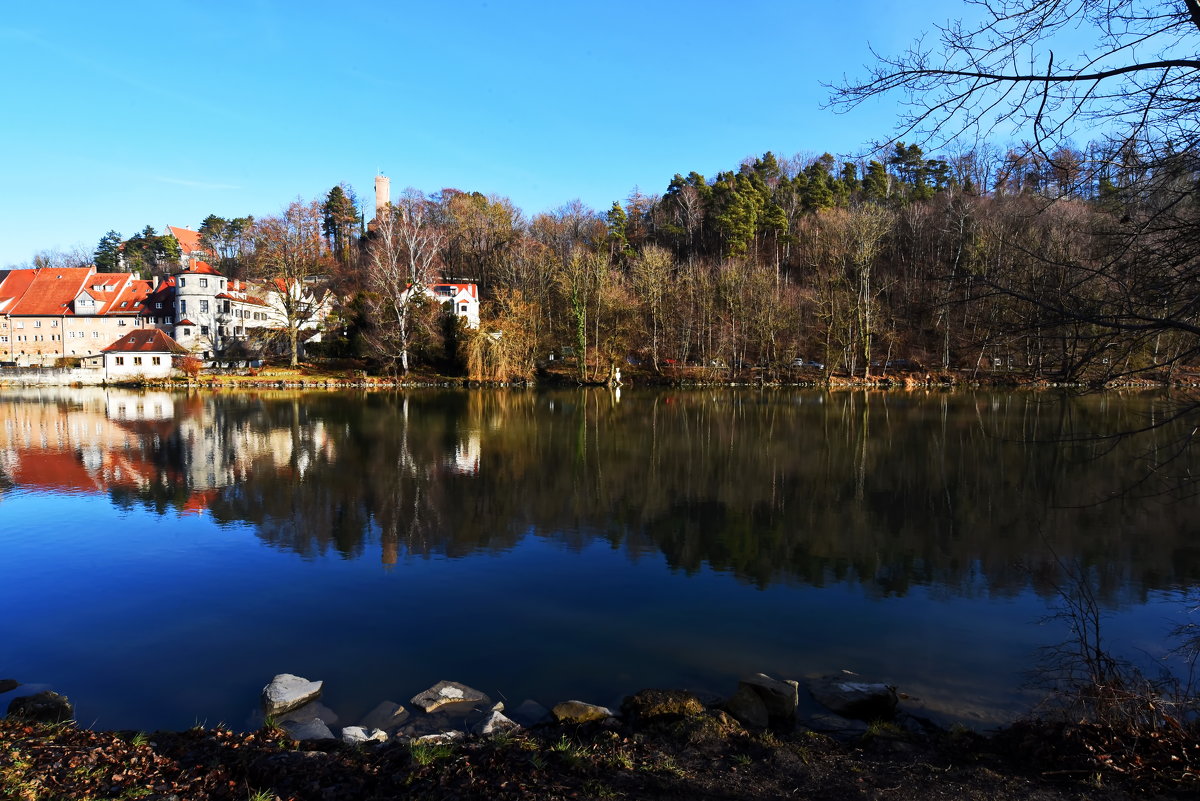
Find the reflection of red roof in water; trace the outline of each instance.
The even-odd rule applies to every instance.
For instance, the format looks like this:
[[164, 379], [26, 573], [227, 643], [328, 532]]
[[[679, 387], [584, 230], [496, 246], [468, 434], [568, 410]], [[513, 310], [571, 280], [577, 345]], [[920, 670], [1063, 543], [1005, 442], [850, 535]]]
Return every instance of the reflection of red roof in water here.
[[104, 493], [114, 486], [136, 487], [150, 483], [157, 469], [154, 465], [114, 450], [103, 451], [99, 470], [88, 470], [77, 451], [63, 450], [21, 449], [11, 473], [14, 483], [21, 488], [56, 493]]
[[207, 510], [213, 500], [215, 500], [219, 493], [215, 488], [202, 491], [198, 491], [191, 493], [189, 497], [179, 511], [180, 516], [200, 515]]
[[60, 492], [65, 491], [97, 493], [105, 490], [101, 480], [87, 471], [82, 462], [74, 453], [65, 451], [22, 450], [12, 473], [13, 480], [19, 487], [44, 491]]

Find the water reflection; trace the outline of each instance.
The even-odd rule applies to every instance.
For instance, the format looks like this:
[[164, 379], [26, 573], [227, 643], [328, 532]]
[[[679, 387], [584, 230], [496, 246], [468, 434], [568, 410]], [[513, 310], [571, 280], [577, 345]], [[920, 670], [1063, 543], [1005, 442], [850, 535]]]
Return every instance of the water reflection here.
[[220, 524], [249, 523], [265, 543], [307, 557], [376, 558], [386, 567], [405, 559], [505, 551], [527, 537], [543, 537], [576, 549], [601, 540], [630, 556], [661, 552], [673, 569], [691, 574], [706, 565], [762, 588], [778, 583], [860, 585], [876, 597], [902, 596], [919, 584], [951, 595], [1009, 597], [1031, 586], [1041, 595], [1053, 594], [1057, 558], [1077, 560], [1095, 573], [1102, 598], [1111, 605], [1141, 599], [1148, 590], [1193, 585], [1200, 577], [1200, 535], [1194, 498], [1181, 500], [1153, 482], [1186, 479], [1195, 457], [1172, 446], [1188, 431], [1182, 420], [1135, 439], [1094, 439], [1093, 435], [1136, 429], [1170, 414], [1169, 398], [1147, 395], [1066, 398], [1024, 393], [935, 394], [743, 392], [422, 392], [406, 394], [178, 394], [66, 388], [0, 395], [0, 491], [107, 494], [119, 506], [139, 505], [160, 515], [208, 514]]

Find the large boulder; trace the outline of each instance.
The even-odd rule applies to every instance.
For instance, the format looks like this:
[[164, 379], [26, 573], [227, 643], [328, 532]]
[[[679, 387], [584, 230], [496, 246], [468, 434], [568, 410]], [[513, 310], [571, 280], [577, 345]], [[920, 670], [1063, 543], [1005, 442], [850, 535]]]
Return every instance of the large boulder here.
[[440, 681], [432, 687], [413, 697], [410, 702], [427, 713], [432, 712], [442, 706], [457, 703], [490, 703], [490, 699], [483, 693], [458, 682], [446, 681]]
[[644, 719], [665, 716], [686, 716], [702, 714], [706, 708], [704, 703], [693, 693], [681, 690], [644, 689], [624, 699], [621, 709], [624, 714], [633, 719]]
[[392, 734], [397, 730], [407, 721], [410, 716], [409, 712], [402, 706], [394, 702], [384, 700], [368, 713], [362, 720], [362, 727], [370, 729], [379, 729]]
[[794, 681], [780, 681], [759, 672], [740, 679], [739, 688], [748, 688], [757, 694], [764, 704], [768, 716], [772, 723], [787, 725], [794, 721], [799, 697], [799, 684]]
[[74, 707], [67, 697], [55, 692], [47, 690], [33, 695], [13, 698], [8, 707], [7, 712], [9, 717], [47, 723], [59, 723], [73, 719], [74, 713]]
[[584, 723], [605, 720], [613, 716], [612, 711], [605, 707], [591, 704], [576, 700], [568, 700], [555, 705], [550, 712], [556, 721], [570, 723]]
[[885, 684], [848, 680], [842, 677], [824, 677], [812, 681], [809, 688], [815, 700], [835, 714], [841, 717], [868, 721], [889, 719], [894, 716], [899, 701], [895, 688]]
[[276, 716], [297, 708], [315, 699], [321, 694], [323, 681], [313, 681], [291, 674], [279, 674], [263, 689], [262, 694], [264, 710], [267, 715]]
[[740, 684], [738, 690], [724, 704], [725, 711], [737, 721], [748, 728], [765, 728], [769, 725], [770, 720], [766, 705], [759, 694], [750, 685]]

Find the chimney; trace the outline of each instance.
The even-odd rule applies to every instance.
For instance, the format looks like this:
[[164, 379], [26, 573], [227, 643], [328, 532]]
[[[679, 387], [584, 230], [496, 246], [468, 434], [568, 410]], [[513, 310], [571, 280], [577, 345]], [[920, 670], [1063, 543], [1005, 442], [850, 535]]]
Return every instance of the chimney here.
[[152, 286], [152, 292], [157, 291], [158, 287], [159, 289], [160, 276], [156, 275], [153, 275], [151, 280]]

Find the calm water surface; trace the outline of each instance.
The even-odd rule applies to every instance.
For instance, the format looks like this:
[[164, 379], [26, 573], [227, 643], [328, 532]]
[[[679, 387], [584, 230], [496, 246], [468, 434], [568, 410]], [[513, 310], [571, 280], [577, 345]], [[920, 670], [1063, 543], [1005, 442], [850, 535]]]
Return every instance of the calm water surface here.
[[1084, 566], [1095, 584], [1112, 648], [1149, 664], [1165, 656], [1184, 598], [1200, 580], [1200, 527], [1196, 501], [1161, 492], [1200, 464], [1173, 444], [1190, 426], [1169, 424], [1155, 434], [1126, 440], [1093, 437], [1164, 420], [1172, 400], [1156, 395], [1066, 397], [1017, 393], [907, 394], [770, 391], [624, 392], [425, 392], [405, 394], [180, 394], [64, 389], [0, 393], [0, 674], [67, 693], [84, 725], [148, 730], [203, 722], [250, 726], [260, 688], [277, 672], [326, 680], [325, 700], [347, 724], [385, 698], [402, 702], [440, 679], [460, 680], [514, 704], [529, 696], [549, 704], [572, 696], [607, 704], [642, 686], [682, 686], [728, 694], [745, 671], [799, 678], [846, 669], [898, 685], [942, 721], [987, 726], [1020, 714], [1035, 698], [1022, 684], [1039, 647], [1063, 639], [1063, 627], [1044, 620], [1055, 609], [1060, 560]]

